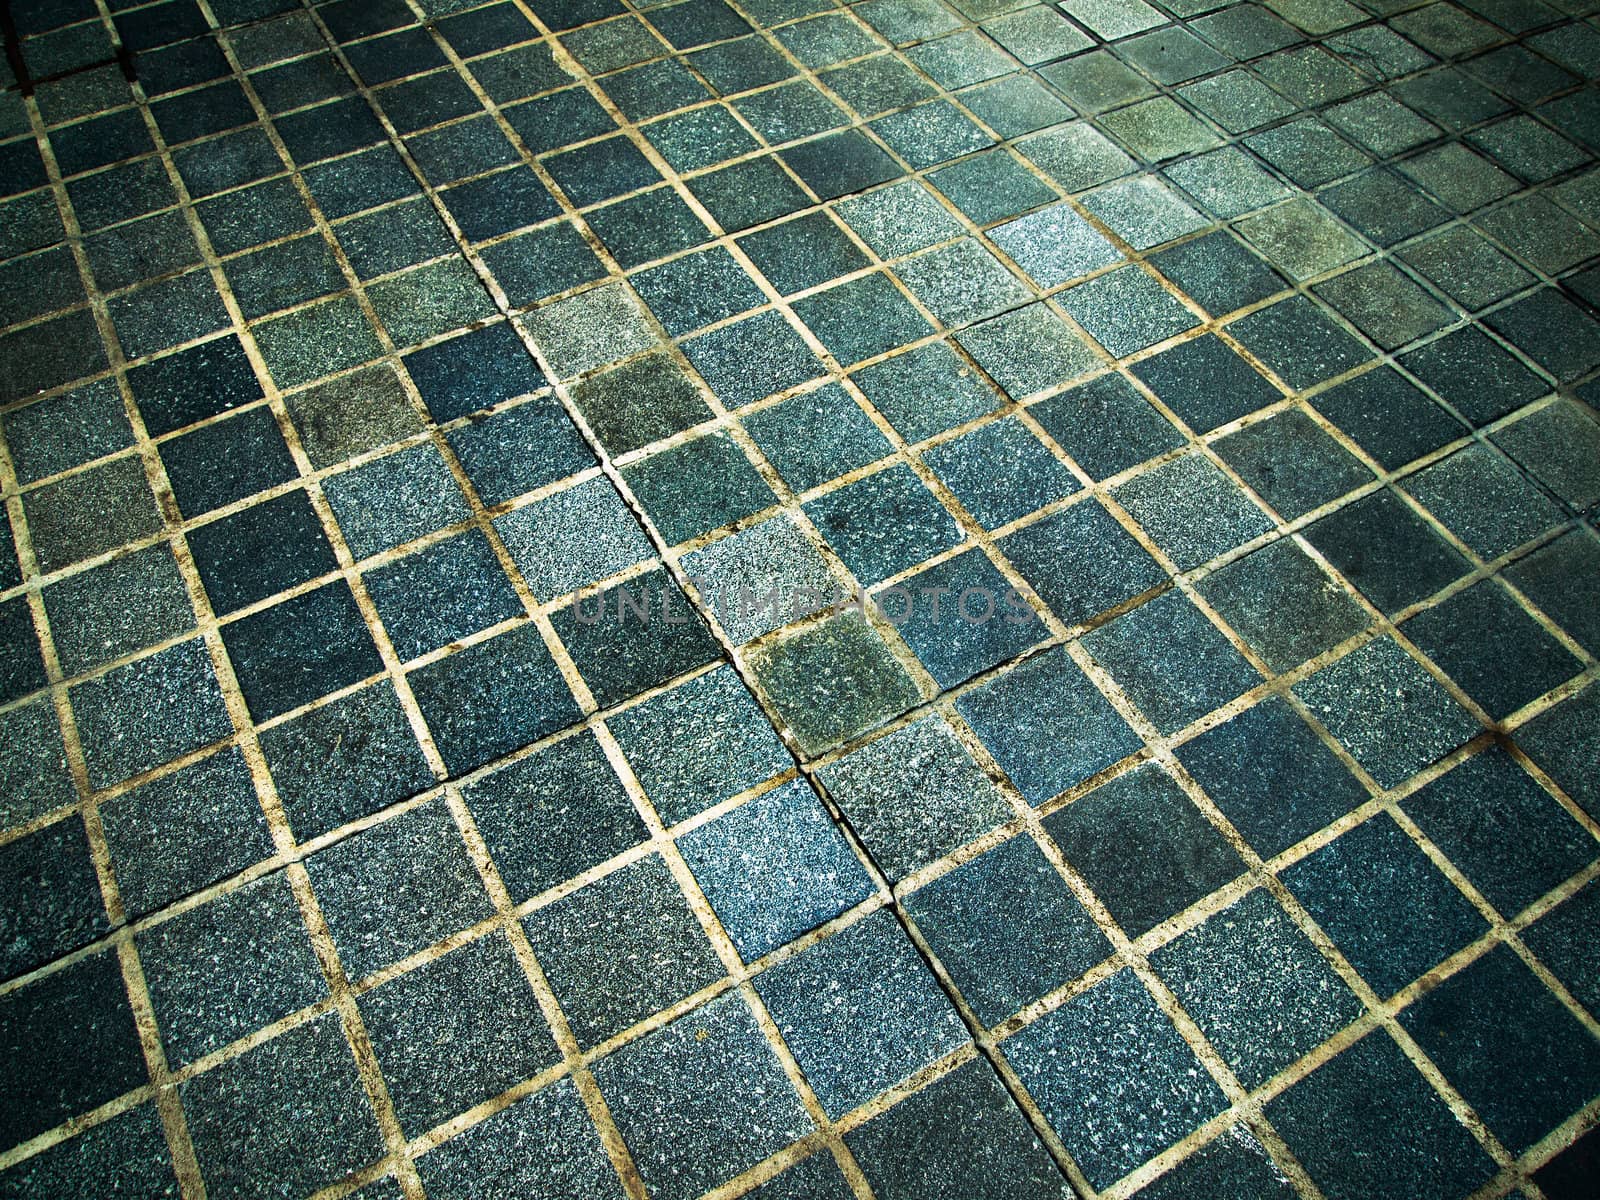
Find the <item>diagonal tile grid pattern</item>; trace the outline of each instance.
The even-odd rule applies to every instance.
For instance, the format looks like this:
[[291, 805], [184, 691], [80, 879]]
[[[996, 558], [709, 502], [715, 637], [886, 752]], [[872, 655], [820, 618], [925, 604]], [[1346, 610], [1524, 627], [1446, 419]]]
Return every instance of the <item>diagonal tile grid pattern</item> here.
[[[1597, 1157], [1600, 655], [1600, 381], [1600, 28], [1584, 0], [1443, 3], [864, 0], [420, 2], [18, 0], [8, 8], [0, 129], [0, 472], [10, 539], [0, 563], [0, 1043], [6, 1064], [0, 1193], [200, 1196], [1361, 1197], [1587, 1197]], [[725, 601], [769, 586], [795, 606], [779, 614]]]

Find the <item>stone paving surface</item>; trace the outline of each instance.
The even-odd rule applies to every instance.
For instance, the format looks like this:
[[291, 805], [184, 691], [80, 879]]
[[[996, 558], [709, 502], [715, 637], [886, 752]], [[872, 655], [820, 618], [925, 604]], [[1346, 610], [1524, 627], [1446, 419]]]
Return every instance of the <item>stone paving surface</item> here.
[[1600, 1175], [1600, 532], [1600, 19], [1591, 0], [1062, 0], [673, 0], [160, 0], [10, 0], [0, 122], [0, 1195], [424, 1197], [1344, 1198], [1588, 1200]]

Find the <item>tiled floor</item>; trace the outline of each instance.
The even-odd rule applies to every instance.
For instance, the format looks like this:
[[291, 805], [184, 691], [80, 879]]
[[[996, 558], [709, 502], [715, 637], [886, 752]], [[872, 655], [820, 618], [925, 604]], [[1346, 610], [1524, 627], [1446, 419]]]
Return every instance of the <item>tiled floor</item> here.
[[0, 639], [0, 1195], [924, 1199], [1593, 1198], [1600, 1183], [1600, 434], [1600, 9], [1590, 0], [1160, 0], [674, 0], [331, 0], [12, 0], [0, 116]]

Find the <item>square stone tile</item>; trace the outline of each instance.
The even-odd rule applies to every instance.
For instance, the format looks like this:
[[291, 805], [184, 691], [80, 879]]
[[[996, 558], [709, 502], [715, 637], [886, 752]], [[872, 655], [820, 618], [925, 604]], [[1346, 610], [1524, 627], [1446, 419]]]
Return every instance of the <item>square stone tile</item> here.
[[408, 660], [523, 614], [525, 610], [481, 531], [471, 530], [365, 574], [363, 579], [401, 660]]
[[1052, 288], [1119, 261], [1122, 256], [1092, 225], [1066, 205], [1059, 205], [1018, 218], [990, 231], [988, 237], [1040, 287]]
[[1366, 1011], [1315, 947], [1265, 891], [1257, 889], [1152, 955], [1152, 966], [1173, 989], [1180, 1002], [1248, 1088], [1258, 1086]]
[[354, 981], [490, 916], [494, 911], [452, 817], [441, 800], [434, 800], [325, 848], [307, 860], [307, 869], [347, 975]]
[[1235, 69], [1180, 89], [1180, 94], [1192, 105], [1234, 134], [1242, 134], [1297, 112], [1296, 106], [1274, 91], [1247, 70]]
[[964, 239], [950, 245], [925, 251], [899, 264], [895, 272], [942, 325], [954, 328], [1032, 299], [1032, 293], [988, 250], [974, 239]]
[[1057, 648], [1030, 659], [1012, 671], [961, 696], [956, 707], [1026, 800], [1037, 805], [1142, 748], [1140, 740], [1064, 651]]
[[928, 178], [959, 210], [978, 225], [987, 225], [997, 221], [1017, 217], [1028, 210], [1056, 201], [1059, 194], [1005, 150], [993, 150], [967, 158], [933, 172]]
[[248, 615], [224, 627], [222, 637], [252, 719], [265, 722], [382, 671], [383, 662], [347, 583], [337, 580]]
[[0, 1122], [0, 1141], [13, 1147], [73, 1117], [90, 1111], [149, 1081], [116, 955], [103, 950], [13, 990], [0, 999], [0, 1045], [5, 1048], [14, 1073], [14, 1098]]
[[1392, 350], [1446, 327], [1454, 318], [1452, 313], [1414, 281], [1385, 262], [1361, 267], [1317, 285], [1315, 292], [1382, 348]]
[[669, 1200], [686, 1200], [734, 1176], [812, 1130], [812, 1124], [771, 1047], [741, 997], [728, 994], [631, 1044], [596, 1065], [596, 1081], [651, 1193]]
[[[44, 590], [45, 605], [57, 654], [68, 676], [142, 649], [183, 632], [195, 625], [195, 616], [170, 545], [162, 543], [114, 559], [97, 568], [68, 577]], [[130, 607], [126, 598], [133, 593], [142, 597], [142, 604]]]
[[109, 1167], [129, 1186], [141, 1187], [152, 1195], [171, 1194], [178, 1186], [156, 1106], [145, 1103], [18, 1163], [0, 1176], [7, 1186], [26, 1194], [68, 1194], [89, 1186]]
[[1495, 719], [1501, 719], [1575, 674], [1582, 663], [1523, 611], [1505, 590], [1485, 580], [1404, 622], [1401, 629]]
[[1492, 560], [1562, 521], [1562, 511], [1508, 462], [1481, 444], [1473, 444], [1433, 464], [1406, 480], [1405, 491], [1421, 501], [1441, 522], [1477, 553]]
[[566, 739], [486, 775], [463, 790], [466, 803], [512, 899], [519, 904], [645, 841], [647, 829], [591, 733]]
[[686, 834], [679, 842], [684, 858], [743, 959], [752, 962], [870, 897], [874, 884], [806, 781], [797, 778]]
[[1338, 225], [1321, 206], [1308, 199], [1301, 199], [1246, 219], [1240, 223], [1240, 232], [1293, 280], [1302, 281], [1353, 261], [1367, 252], [1361, 242]]
[[1138, 937], [1235, 878], [1244, 868], [1236, 853], [1169, 776], [1156, 766], [1143, 766], [1122, 775], [1046, 818], [1044, 828], [1130, 937]]
[[796, 301], [793, 310], [841, 365], [853, 364], [890, 351], [934, 331], [906, 297], [895, 288], [886, 274], [877, 273], [839, 284]]
[[497, 934], [468, 943], [362, 995], [358, 1004], [402, 1128], [413, 1136], [559, 1062], [559, 1052], [545, 1026], [538, 1003], [520, 964], [502, 935]]
[[1012, 810], [941, 717], [928, 715], [820, 769], [819, 777], [890, 881], [898, 880], [1007, 820]]
[[858, 371], [853, 377], [871, 402], [907, 441], [916, 442], [979, 417], [998, 408], [1001, 402], [997, 394], [947, 342], [933, 342]]
[[[1478, 327], [1468, 325], [1402, 356], [1400, 363], [1474, 425], [1484, 425], [1547, 393], [1549, 384]], [[1508, 442], [1516, 440], [1509, 430], [1501, 438]]]
[[624, 867], [532, 914], [523, 921], [534, 951], [581, 1045], [592, 1046], [721, 978], [723, 968], [663, 861], [653, 856]]
[[1219, 219], [1231, 219], [1268, 206], [1291, 195], [1290, 191], [1254, 159], [1237, 146], [1226, 146], [1203, 154], [1179, 160], [1163, 169], [1165, 176], [1181, 188], [1212, 216]]
[[975, 549], [921, 571], [917, 575], [875, 593], [873, 598], [940, 687], [950, 687], [1015, 657], [1047, 635], [1047, 630], [1020, 595], [985, 555]]
[[910, 708], [920, 697], [915, 684], [862, 614], [846, 611], [781, 641], [765, 646], [751, 664], [757, 680], [804, 754], [819, 754]]
[[803, 507], [824, 538], [862, 585], [871, 586], [957, 544], [963, 536], [958, 524], [906, 464], [899, 464], [811, 500]]
[[657, 353], [593, 375], [572, 388], [572, 396], [587, 424], [609, 453], [619, 456], [670, 436], [710, 418], [711, 412], [690, 379], [667, 355]]
[[[1384, 469], [1393, 470], [1466, 434], [1468, 429], [1397, 371], [1382, 366], [1340, 384], [1314, 398], [1314, 405]], [[1437, 347], [1448, 354], [1441, 341], [1408, 355], [1407, 363]]]
[[806, 538], [792, 518], [780, 515], [684, 556], [681, 561], [701, 598], [731, 640], [741, 644], [833, 604], [842, 590], [816, 548]]
[[107, 378], [10, 411], [0, 418], [19, 483], [27, 485], [129, 446], [134, 442], [123, 401], [113, 381]]
[[1600, 578], [1595, 569], [1600, 559], [1600, 547], [1592, 536], [1581, 530], [1575, 530], [1556, 539], [1506, 570], [1505, 576], [1581, 645], [1592, 653], [1600, 635], [1596, 622], [1600, 617], [1600, 610], [1593, 606], [1595, 580]]
[[109, 932], [110, 926], [99, 893], [99, 886], [83, 822], [70, 814], [62, 820], [0, 847], [0, 895], [5, 896], [7, 938], [0, 971], [7, 980], [28, 972]]
[[1075, 55], [1041, 69], [1039, 74], [1062, 93], [1076, 108], [1089, 113], [1098, 113], [1153, 94], [1155, 89], [1144, 76], [1120, 60], [1108, 49], [1096, 49], [1083, 54]]
[[586, 216], [586, 222], [624, 269], [631, 269], [667, 255], [694, 247], [709, 236], [704, 224], [671, 187], [662, 187], [631, 196], [591, 211]]
[[1572, 382], [1600, 364], [1600, 323], [1556, 289], [1544, 288], [1490, 315], [1485, 322], [1561, 382]]
[[764, 293], [724, 247], [712, 247], [635, 273], [630, 278], [631, 285], [668, 334], [678, 337], [751, 309], [765, 302]]
[[791, 761], [756, 703], [730, 668], [721, 667], [613, 717], [609, 723], [624, 753], [658, 811], [670, 825], [761, 782], [789, 766]]
[[1108, 955], [1109, 943], [1049, 861], [1028, 836], [1019, 835], [910, 895], [905, 908], [973, 1011], [985, 1025], [993, 1026], [1053, 989], [1073, 979]]
[[357, 1073], [338, 1014], [330, 1012], [183, 1083], [178, 1093], [191, 1124], [199, 1168], [209, 1187], [220, 1193], [247, 1191], [265, 1178], [299, 1190], [311, 1191], [331, 1183], [383, 1157], [383, 1140]]
[[1019, 420], [1004, 418], [925, 451], [923, 458], [962, 504], [980, 523], [989, 528], [1007, 524], [1079, 489], [1072, 475]]
[[602, 708], [618, 703], [719, 657], [720, 651], [708, 627], [664, 568], [658, 567], [556, 610], [550, 621], [596, 701]]
[[1292, 520], [1372, 480], [1372, 473], [1301, 408], [1289, 408], [1219, 439], [1214, 445], [1218, 454], [1241, 478], [1284, 518]]
[[1493, 440], [1557, 495], [1574, 508], [1591, 509], [1600, 498], [1600, 472], [1595, 469], [1594, 453], [1600, 448], [1600, 426], [1588, 407], [1563, 399], [1527, 415], [1496, 433]]
[[455, 773], [464, 772], [573, 722], [579, 711], [537, 630], [531, 625], [523, 625], [410, 672], [408, 680], [448, 767]]
[[99, 788], [124, 780], [233, 733], [211, 662], [198, 637], [116, 668], [106, 674], [71, 688], [69, 694], [78, 725], [91, 786]]
[[892, 259], [962, 235], [962, 226], [916, 181], [908, 180], [841, 200], [835, 210], [858, 236], [883, 259]]
[[744, 427], [787, 485], [797, 492], [806, 492], [840, 475], [883, 458], [891, 452], [892, 446], [852, 397], [836, 384], [830, 384], [744, 416]]
[[996, 140], [948, 101], [937, 100], [882, 117], [872, 123], [871, 127], [892, 150], [916, 169], [926, 169], [994, 145]]
[[1196, 117], [1176, 100], [1163, 96], [1143, 101], [1104, 115], [1100, 123], [1137, 155], [1148, 162], [1155, 163], [1211, 149], [1220, 144], [1220, 139]]
[[1017, 146], [1025, 156], [1068, 192], [1077, 192], [1128, 174], [1134, 167], [1134, 160], [1088, 121], [1078, 121], [1022, 139]]
[[[1294, 692], [1382, 787], [1393, 787], [1477, 732], [1476, 723], [1421, 666], [1388, 637], [1370, 643], [1298, 684]], [[1364, 682], [1351, 686], [1357, 677]]]
[[1037, 402], [1029, 410], [1050, 437], [1094, 479], [1101, 480], [1184, 444], [1183, 435], [1121, 375], [1109, 374]]
[[1209, 460], [1198, 453], [1188, 453], [1136, 477], [1114, 490], [1113, 497], [1136, 519], [1179, 571], [1190, 570], [1271, 530], [1274, 522]]
[[726, 434], [720, 432], [698, 437], [634, 463], [623, 469], [623, 476], [668, 544], [678, 544], [750, 515], [776, 502], [776, 497], [736, 442]]
[[[964, 1066], [852, 1132], [847, 1143], [877, 1194], [889, 1200], [911, 1200], [949, 1183], [976, 1200], [1030, 1197], [1068, 1197], [1070, 1189], [989, 1066], [976, 1062]], [[955, 1150], [948, 1160], [941, 1162], [941, 1151]]]
[[1382, 167], [1374, 167], [1363, 171], [1319, 193], [1318, 199], [1328, 210], [1351, 226], [1361, 236], [1381, 247], [1390, 247], [1449, 221], [1449, 211], [1431, 199], [1415, 184]]
[[1368, 348], [1304, 296], [1295, 295], [1258, 310], [1229, 324], [1227, 331], [1291, 388], [1304, 389], [1343, 373], [1374, 357]]
[[966, 1029], [904, 932], [888, 912], [877, 912], [756, 978], [755, 987], [826, 1112], [835, 1119], [968, 1041]]
[[655, 341], [640, 305], [619, 283], [612, 282], [595, 289], [538, 306], [522, 322], [552, 370], [561, 378], [570, 378], [651, 347]]
[[447, 441], [484, 505], [497, 505], [595, 464], [594, 455], [555, 397], [546, 392], [524, 403], [461, 426], [448, 435]]
[[[1402, 1014], [1402, 1022], [1500, 1139], [1519, 1150], [1534, 1143], [1581, 1104], [1600, 1079], [1600, 1045], [1537, 979], [1508, 947], [1498, 947], [1444, 983]], [[1463, 1027], [1477, 1031], [1474, 1043], [1491, 1049], [1467, 1051], [1456, 1042]]]
[[1208, 335], [1184, 342], [1138, 363], [1132, 369], [1133, 374], [1197, 433], [1204, 433], [1282, 399], [1282, 394], [1225, 343]]
[[1177, 748], [1178, 760], [1206, 791], [1221, 812], [1264, 858], [1274, 857], [1367, 800], [1367, 792], [1283, 698], [1271, 697]]
[[1594, 859], [1593, 842], [1563, 808], [1497, 745], [1469, 759], [1407, 798], [1404, 806], [1407, 812], [1482, 894], [1503, 913], [1514, 914]]
[[272, 855], [272, 841], [245, 760], [237, 749], [229, 749], [135, 788], [106, 803], [101, 809], [104, 834], [127, 911], [132, 915], [146, 914]]
[[1314, 188], [1351, 174], [1371, 163], [1371, 157], [1343, 140], [1327, 125], [1315, 117], [1309, 116], [1244, 138], [1246, 145], [1301, 188]]
[[539, 601], [548, 601], [599, 581], [653, 557], [654, 549], [637, 520], [608, 478], [598, 475], [495, 519], [495, 528], [532, 593]]
[[283, 873], [274, 873], [160, 924], [136, 940], [167, 1051], [173, 1062], [184, 1065], [325, 997], [328, 991], [298, 908]]
[[[1267, 1115], [1317, 1183], [1329, 1197], [1351, 1198], [1364, 1195], [1469, 1192], [1493, 1172], [1493, 1164], [1388, 1036], [1380, 1032], [1366, 1037], [1267, 1105]], [[1373, 1156], [1351, 1156], [1346, 1151], [1353, 1142], [1373, 1147]], [[1380, 1174], [1373, 1165], [1379, 1154], [1384, 1165]]]
[[819, 376], [823, 371], [822, 364], [794, 327], [779, 312], [768, 309], [688, 340], [682, 347], [691, 364], [726, 408], [738, 409]]
[[824, 211], [819, 210], [738, 238], [738, 244], [773, 285], [785, 295], [815, 287], [869, 265], [869, 261], [839, 225]]
[[448, 421], [497, 404], [503, 401], [538, 390], [546, 380], [526, 350], [512, 325], [491, 324], [481, 329], [407, 354], [402, 361], [428, 409], [437, 421]]
[[1208, 576], [1198, 584], [1203, 597], [1274, 671], [1287, 671], [1359, 632], [1369, 623], [1367, 614], [1289, 538], [1270, 543]]
[[[429, 1194], [463, 1200], [482, 1188], [494, 1193], [586, 1194], [607, 1200], [618, 1200], [625, 1195], [589, 1115], [570, 1080], [560, 1080], [473, 1126], [420, 1158], [416, 1166]], [[367, 1200], [367, 1191], [356, 1193]]]
[[1112, 357], [1122, 358], [1197, 326], [1199, 319], [1161, 286], [1153, 276], [1135, 267], [1125, 267], [1077, 285], [1060, 296], [1063, 307]]
[[[1226, 1101], [1163, 1012], [1130, 971], [1122, 970], [1035, 1022], [1004, 1044], [1004, 1054], [1092, 1184], [1106, 1186], [1225, 1108]], [[1089, 1048], [1068, 1054], [1067, 1047]]]
[[[1378, 994], [1387, 997], [1485, 931], [1487, 926], [1477, 912], [1387, 814], [1379, 814], [1282, 872], [1282, 878], [1347, 959]], [[1427, 923], [1413, 919], [1420, 910], [1431, 914]]]
[[1097, 502], [1086, 501], [1005, 536], [997, 546], [1056, 615], [1070, 625], [1078, 625], [1160, 584], [1167, 576], [1146, 550]]
[[1035, 303], [977, 324], [957, 334], [957, 342], [972, 355], [982, 369], [1014, 399], [1020, 401], [1043, 390], [1063, 384], [1086, 373], [1100, 361], [1086, 342], [1046, 305]]
[[302, 841], [315, 838], [351, 821], [372, 814], [429, 787], [434, 779], [390, 683], [380, 682], [262, 731], [258, 736], [282, 806], [294, 835]]
[[[897, 178], [903, 173], [890, 157], [859, 130], [848, 130], [803, 143], [783, 152], [779, 157], [821, 201], [837, 199]], [[865, 117], [899, 104], [886, 105], [861, 97], [864, 103], [856, 105]], [[835, 86], [847, 101], [853, 102], [848, 92], [839, 87], [843, 75], [858, 68], [843, 68], [823, 79]], [[859, 65], [863, 69], [874, 63], [887, 65], [891, 59], [875, 59]], [[917, 90], [923, 88], [919, 81], [915, 81]]]
[[49, 698], [41, 697], [8, 710], [0, 719], [0, 826], [8, 830], [73, 801], [76, 797], [69, 772], [59, 724]]
[[160, 531], [161, 521], [141, 461], [130, 455], [64, 478], [26, 495], [23, 505], [40, 571], [50, 573], [105, 553], [121, 545]]

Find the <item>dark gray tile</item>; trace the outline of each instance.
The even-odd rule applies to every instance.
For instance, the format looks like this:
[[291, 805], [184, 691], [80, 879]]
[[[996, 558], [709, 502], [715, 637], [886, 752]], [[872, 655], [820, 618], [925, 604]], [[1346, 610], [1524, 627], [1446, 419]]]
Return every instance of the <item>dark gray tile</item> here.
[[307, 860], [307, 870], [348, 976], [354, 980], [492, 915], [493, 909], [451, 815], [441, 800], [434, 800], [325, 848]]
[[942, 718], [931, 714], [855, 751], [820, 769], [818, 776], [890, 881], [898, 880], [1003, 823], [1011, 814], [1010, 807]]
[[717, 981], [723, 973], [719, 960], [664, 862], [654, 855], [622, 868], [531, 914], [524, 922], [530, 942], [579, 1042], [586, 1047], [599, 1043], [652, 1014]]
[[178, 1092], [191, 1126], [201, 1175], [218, 1195], [251, 1195], [268, 1179], [278, 1186], [309, 1193], [381, 1158], [385, 1147], [336, 1012], [330, 1012], [185, 1082]]
[[667, 1200], [685, 1200], [736, 1175], [813, 1129], [811, 1122], [765, 1037], [741, 997], [726, 995], [631, 1044], [596, 1065], [595, 1079], [651, 1193]]
[[879, 911], [756, 978], [755, 987], [826, 1112], [835, 1119], [968, 1041], [966, 1028], [892, 914]]

